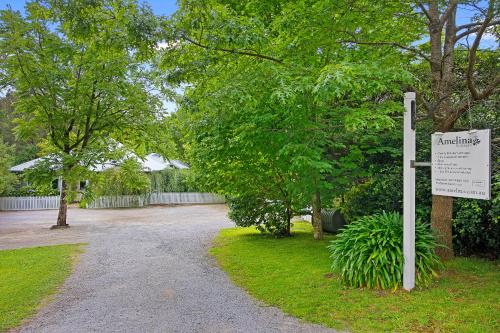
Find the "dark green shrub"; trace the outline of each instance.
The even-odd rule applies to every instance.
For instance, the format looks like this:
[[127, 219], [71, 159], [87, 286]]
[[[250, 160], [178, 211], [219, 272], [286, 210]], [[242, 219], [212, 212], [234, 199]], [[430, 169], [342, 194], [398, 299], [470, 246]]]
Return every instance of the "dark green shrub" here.
[[[370, 215], [384, 211], [393, 211], [402, 212], [403, 200], [403, 174], [402, 165], [398, 165], [388, 166], [377, 170], [374, 174], [363, 182], [352, 186], [344, 195], [344, 200], [339, 209], [348, 221], [353, 221], [366, 215]], [[431, 202], [431, 191], [430, 174], [429, 170], [417, 169], [416, 186], [416, 208], [417, 218], [424, 221], [430, 220]]]
[[[456, 255], [466, 256], [475, 255], [496, 259], [500, 252], [500, 175], [496, 174], [492, 180], [492, 200], [488, 201], [480, 200], [457, 198], [454, 203], [453, 238], [453, 244]], [[344, 202], [340, 205], [340, 209], [348, 221], [353, 221], [365, 215], [375, 214], [387, 210], [402, 212], [402, 195], [403, 183], [402, 170], [400, 166], [392, 166], [381, 170], [363, 183], [357, 184], [349, 189], [344, 196]], [[421, 169], [417, 171], [416, 194], [416, 209], [417, 219], [424, 221], [430, 221], [431, 202], [430, 175], [428, 169]]]
[[[403, 262], [403, 224], [401, 215], [397, 213], [384, 213], [364, 217], [350, 224], [332, 241], [328, 247], [331, 253], [332, 263], [332, 269], [340, 273], [341, 281], [345, 284], [352, 287], [363, 287], [387, 289], [391, 288], [396, 289], [402, 285]], [[442, 265], [434, 251], [436, 244], [433, 236], [426, 225], [416, 222], [416, 259], [416, 285], [422, 287], [427, 286], [437, 274]]]
[[454, 238], [453, 242], [456, 255], [478, 255], [494, 259], [498, 258], [500, 251], [500, 176], [496, 175], [493, 179], [492, 185], [492, 200], [488, 201], [483, 200], [461, 199], [463, 198], [455, 199], [454, 210], [453, 232]]
[[58, 189], [53, 187], [52, 183], [46, 184], [41, 183], [37, 183], [37, 184], [26, 185], [26, 186], [21, 187], [16, 191], [11, 193], [11, 195], [16, 196], [54, 196], [59, 195], [59, 191]]
[[289, 235], [291, 214], [281, 202], [275, 201], [270, 201], [265, 199], [248, 196], [241, 196], [228, 199], [229, 213], [230, 219], [234, 221], [237, 226], [247, 227], [254, 226], [261, 232], [269, 232], [277, 236], [285, 236]]

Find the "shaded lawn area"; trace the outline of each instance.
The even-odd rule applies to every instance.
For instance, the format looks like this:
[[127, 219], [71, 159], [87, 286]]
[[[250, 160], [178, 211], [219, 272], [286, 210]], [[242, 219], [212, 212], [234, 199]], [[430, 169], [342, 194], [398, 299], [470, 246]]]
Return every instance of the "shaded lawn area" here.
[[430, 288], [409, 293], [401, 290], [395, 292], [375, 290], [350, 289], [342, 286], [335, 275], [331, 273], [329, 255], [326, 247], [333, 236], [328, 236], [322, 241], [313, 241], [310, 224], [302, 223], [295, 223], [293, 230], [294, 236], [290, 238], [276, 239], [268, 235], [262, 235], [253, 228], [234, 228], [222, 230], [214, 242], [211, 252], [216, 258], [219, 264], [229, 275], [234, 282], [248, 291], [251, 295], [267, 304], [279, 307], [285, 312], [301, 319], [339, 329], [345, 329], [355, 332], [375, 332], [386, 331], [409, 332], [500, 332], [500, 268], [498, 263], [469, 258], [457, 258], [447, 263], [444, 273]]
[[37, 309], [48, 296], [53, 294], [71, 272], [77, 254], [81, 252], [81, 244], [63, 245], [7, 250], [0, 251], [0, 332], [16, 326], [24, 319], [34, 314]]

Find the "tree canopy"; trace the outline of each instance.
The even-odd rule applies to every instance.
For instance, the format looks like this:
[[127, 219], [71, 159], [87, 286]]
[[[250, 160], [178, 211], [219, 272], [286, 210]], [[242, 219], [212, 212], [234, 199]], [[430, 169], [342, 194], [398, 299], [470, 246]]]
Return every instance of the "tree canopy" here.
[[[65, 178], [74, 178], [81, 166], [88, 166], [100, 162], [109, 151], [114, 141], [133, 146], [148, 144], [146, 139], [154, 133], [151, 129], [162, 115], [160, 98], [155, 92], [154, 66], [149, 62], [156, 48], [157, 40], [158, 19], [149, 8], [131, 0], [110, 1], [100, 0], [91, 2], [82, 1], [34, 0], [26, 5], [26, 15], [9, 9], [0, 11], [0, 48], [5, 55], [0, 60], [1, 75], [0, 82], [2, 87], [10, 88], [16, 99], [14, 106], [18, 119], [16, 134], [21, 137], [28, 137], [41, 128], [46, 135], [43, 142], [44, 152], [57, 155], [62, 161], [61, 175]], [[65, 197], [66, 185], [64, 185], [58, 224], [65, 225]]]
[[194, 167], [211, 171], [202, 175], [213, 189], [231, 196], [247, 195], [286, 202], [291, 212], [311, 205], [317, 212], [320, 195], [326, 196], [329, 201], [345, 187], [366, 173], [359, 162], [367, 155], [383, 151], [376, 134], [394, 127], [393, 116], [402, 112], [397, 99], [401, 97], [401, 87], [412, 82], [410, 72], [401, 69], [409, 59], [391, 47], [380, 49], [351, 43], [352, 35], [360, 36], [367, 41], [397, 33], [402, 45], [409, 45], [421, 32], [417, 24], [405, 16], [413, 10], [407, 3], [371, 4], [367, 2], [321, 1], [260, 2], [202, 1], [184, 1], [170, 24], [172, 47], [165, 50], [163, 63], [172, 82], [190, 82], [180, 111], [189, 122], [189, 146]]

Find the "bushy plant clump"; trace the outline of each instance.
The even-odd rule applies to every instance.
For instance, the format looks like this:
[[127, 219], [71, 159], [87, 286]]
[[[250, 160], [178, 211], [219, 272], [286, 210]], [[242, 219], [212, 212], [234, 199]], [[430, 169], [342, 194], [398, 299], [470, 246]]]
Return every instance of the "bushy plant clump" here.
[[453, 223], [454, 245], [455, 254], [464, 256], [475, 255], [492, 259], [497, 259], [500, 254], [500, 174], [496, 174], [492, 180], [492, 200], [475, 200], [460, 198], [456, 199], [454, 206], [454, 219]]
[[96, 197], [99, 196], [136, 195], [140, 195], [148, 193], [150, 189], [151, 182], [147, 175], [144, 173], [140, 164], [136, 159], [126, 159], [119, 167], [109, 169], [97, 175], [95, 180], [91, 182], [91, 188], [87, 190], [88, 194]]
[[155, 172], [150, 174], [151, 184], [151, 192], [198, 192], [200, 189], [195, 180], [192, 173], [189, 169], [166, 169], [161, 171]]
[[234, 221], [237, 226], [245, 227], [254, 226], [261, 232], [268, 232], [278, 237], [289, 236], [290, 232], [290, 225], [291, 213], [280, 201], [270, 201], [265, 199], [248, 196], [237, 197], [229, 198], [228, 202], [229, 208], [229, 218]]
[[[401, 215], [395, 212], [389, 213], [382, 213], [363, 217], [348, 225], [328, 246], [331, 253], [332, 263], [332, 269], [340, 273], [341, 281], [348, 286], [360, 288], [361, 287], [388, 289], [396, 289], [402, 285], [403, 265], [403, 223]], [[415, 227], [416, 267], [416, 286], [426, 287], [438, 273], [442, 266], [434, 250], [437, 244], [428, 227], [421, 223], [417, 222]]]

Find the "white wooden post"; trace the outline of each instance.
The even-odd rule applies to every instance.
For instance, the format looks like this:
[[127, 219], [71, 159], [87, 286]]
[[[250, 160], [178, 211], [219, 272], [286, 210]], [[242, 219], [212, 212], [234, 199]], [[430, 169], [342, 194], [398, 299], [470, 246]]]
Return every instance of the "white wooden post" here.
[[58, 179], [58, 188], [60, 195], [62, 192], [62, 180], [63, 182], [62, 176], [59, 176]]
[[415, 125], [416, 121], [416, 104], [415, 100], [416, 96], [415, 92], [406, 92], [404, 100], [405, 111], [404, 116], [404, 131], [403, 170], [403, 187], [403, 215], [404, 219], [403, 242], [404, 266], [403, 271], [403, 288], [408, 291], [412, 290], [415, 285], [415, 170], [414, 166], [416, 147]]

